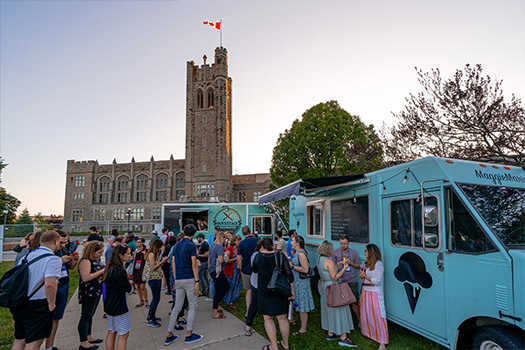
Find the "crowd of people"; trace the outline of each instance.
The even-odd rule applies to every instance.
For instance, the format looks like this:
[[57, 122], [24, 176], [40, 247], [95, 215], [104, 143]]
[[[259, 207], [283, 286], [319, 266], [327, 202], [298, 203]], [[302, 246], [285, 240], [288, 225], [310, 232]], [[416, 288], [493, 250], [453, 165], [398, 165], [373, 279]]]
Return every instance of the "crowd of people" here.
[[[200, 296], [211, 302], [211, 317], [218, 320], [226, 318], [220, 302], [232, 309], [236, 309], [234, 302], [240, 297], [241, 288], [245, 290], [245, 336], [251, 336], [254, 332], [253, 323], [257, 314], [262, 315], [266, 332], [270, 342], [263, 350], [289, 349], [290, 325], [296, 326], [295, 313], [299, 316], [300, 327], [290, 336], [300, 336], [308, 331], [308, 313], [315, 309], [311, 280], [315, 275], [302, 237], [291, 229], [287, 243], [280, 232], [275, 235], [275, 242], [269, 237], [259, 239], [246, 225], [241, 228], [242, 236], [216, 230], [206, 239], [195, 225], [188, 224], [176, 238], [168, 229], [163, 229], [161, 237], [155, 233], [147, 246], [145, 239], [129, 232], [124, 237], [115, 231], [106, 239], [93, 227], [84, 243], [81, 258], [76, 252], [78, 242], [72, 242], [66, 232], [58, 230], [28, 234], [15, 249], [18, 253], [17, 264], [30, 262], [41, 255], [48, 254], [29, 266], [29, 291], [35, 290], [26, 306], [11, 309], [15, 323], [15, 341], [12, 349], [39, 349], [45, 339], [45, 349], [58, 350], [54, 342], [59, 323], [63, 317], [69, 293], [69, 272], [78, 265], [79, 277], [78, 302], [82, 306], [78, 324], [79, 350], [95, 350], [105, 340], [92, 336], [93, 318], [101, 299], [108, 329], [105, 339], [106, 349], [126, 349], [131, 327], [128, 294], [137, 292], [139, 301], [134, 308], [148, 308], [146, 325], [153, 328], [161, 327], [161, 318], [157, 316], [162, 290], [171, 296], [171, 309], [164, 345], [170, 345], [180, 337], [173, 332], [186, 329], [185, 344], [202, 340], [204, 336], [194, 332], [198, 301]], [[341, 236], [339, 249], [334, 249], [332, 242], [324, 241], [318, 248], [317, 274], [320, 299], [321, 328], [327, 331], [326, 340], [338, 340], [339, 346], [356, 347], [349, 337], [354, 328], [353, 312], [363, 335], [379, 343], [381, 350], [386, 348], [388, 336], [383, 294], [383, 267], [379, 248], [372, 243], [365, 247], [365, 262], [361, 264], [358, 254], [349, 247], [349, 237]], [[327, 306], [331, 286], [338, 283], [347, 284], [356, 301], [349, 305]], [[280, 278], [285, 282], [282, 288], [276, 287], [274, 281]], [[277, 329], [274, 317], [277, 319], [281, 340], [277, 340]], [[362, 289], [358, 290], [358, 277], [362, 280]], [[37, 288], [42, 283], [45, 288]]]

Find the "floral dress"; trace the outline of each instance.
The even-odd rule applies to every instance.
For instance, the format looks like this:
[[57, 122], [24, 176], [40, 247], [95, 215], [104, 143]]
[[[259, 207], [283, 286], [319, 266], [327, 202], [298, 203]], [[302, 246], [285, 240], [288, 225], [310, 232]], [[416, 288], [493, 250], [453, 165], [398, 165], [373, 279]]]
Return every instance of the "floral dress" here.
[[[294, 286], [295, 300], [294, 304], [296, 311], [303, 312], [308, 312], [314, 309], [315, 307], [312, 295], [310, 282], [310, 278], [305, 279], [301, 279], [299, 272], [294, 269], [292, 270], [294, 277]], [[300, 266], [299, 255], [300, 253], [306, 254], [303, 250], [299, 250], [293, 257], [291, 261], [293, 266]]]
[[[80, 276], [78, 299], [79, 297], [79, 304], [82, 304], [83, 300], [87, 297], [92, 298], [98, 298], [102, 293], [102, 275], [88, 282], [83, 282]], [[97, 260], [98, 261], [89, 260], [91, 264], [90, 273], [92, 274], [104, 268], [104, 266], [101, 262]]]

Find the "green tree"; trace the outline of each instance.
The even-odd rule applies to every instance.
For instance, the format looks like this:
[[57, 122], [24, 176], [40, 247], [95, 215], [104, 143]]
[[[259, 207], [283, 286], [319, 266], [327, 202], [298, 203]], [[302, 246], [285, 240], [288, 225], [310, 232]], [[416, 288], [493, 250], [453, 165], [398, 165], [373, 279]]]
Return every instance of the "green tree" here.
[[[0, 224], [3, 224], [4, 220], [3, 213], [3, 209], [7, 207], [8, 211], [6, 222], [8, 224], [14, 223], [16, 216], [16, 212], [21, 203], [18, 199], [10, 194], [2, 187], [0, 187], [0, 213], [2, 217]], [[0, 156], [0, 184], [1, 182], [1, 175], [2, 171], [7, 165]]]
[[338, 101], [328, 101], [314, 106], [303, 113], [302, 120], [295, 119], [291, 128], [280, 134], [272, 155], [271, 178], [274, 186], [282, 186], [301, 178], [323, 177], [361, 173], [380, 168], [382, 163], [382, 153], [379, 139], [372, 125], [365, 125], [357, 116], [353, 116], [339, 106]]
[[24, 209], [20, 214], [17, 220], [16, 220], [14, 228], [17, 235], [24, 235], [28, 233], [33, 231], [33, 221], [27, 208], [24, 208]]
[[525, 162], [525, 115], [521, 100], [512, 95], [510, 102], [505, 102], [501, 88], [502, 80], [494, 81], [488, 76], [483, 76], [481, 65], [471, 66], [467, 64], [463, 70], [457, 70], [452, 78], [445, 80], [441, 78], [439, 69], [432, 69], [430, 73], [416, 68], [418, 79], [424, 90], [416, 95], [412, 94], [407, 98], [404, 110], [395, 115], [398, 121], [392, 128], [383, 127], [382, 134], [385, 161], [394, 163], [403, 162], [426, 156], [437, 156], [482, 161], [492, 161], [521, 165]]

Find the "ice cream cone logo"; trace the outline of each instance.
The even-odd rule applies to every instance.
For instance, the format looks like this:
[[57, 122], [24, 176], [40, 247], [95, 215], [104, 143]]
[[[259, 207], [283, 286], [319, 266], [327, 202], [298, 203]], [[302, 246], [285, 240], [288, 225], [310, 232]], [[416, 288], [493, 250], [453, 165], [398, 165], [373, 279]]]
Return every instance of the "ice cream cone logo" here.
[[394, 270], [394, 274], [397, 280], [403, 283], [403, 284], [412, 313], [414, 314], [422, 288], [428, 289], [432, 286], [433, 282], [431, 275], [426, 270], [425, 262], [416, 254], [411, 252], [407, 252], [400, 257], [398, 265]]

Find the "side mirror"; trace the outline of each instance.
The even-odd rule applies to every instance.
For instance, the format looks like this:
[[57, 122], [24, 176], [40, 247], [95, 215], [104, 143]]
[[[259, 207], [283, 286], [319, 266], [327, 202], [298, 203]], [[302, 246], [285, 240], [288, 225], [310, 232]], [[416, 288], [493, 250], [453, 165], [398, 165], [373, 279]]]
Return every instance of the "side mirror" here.
[[424, 239], [425, 243], [425, 247], [434, 248], [438, 246], [438, 235], [433, 233], [425, 233]]
[[437, 206], [429, 205], [424, 207], [424, 225], [430, 227], [436, 227], [438, 224], [438, 213]]

